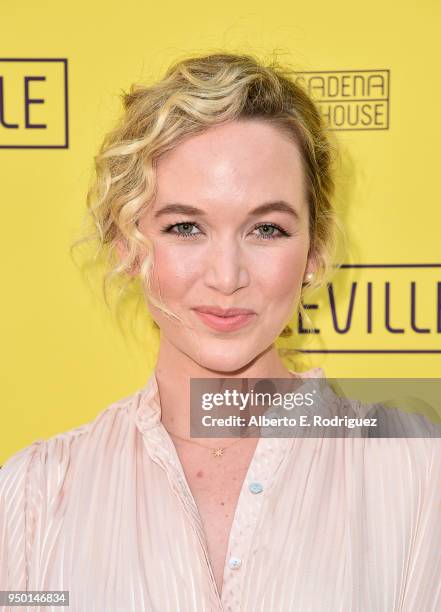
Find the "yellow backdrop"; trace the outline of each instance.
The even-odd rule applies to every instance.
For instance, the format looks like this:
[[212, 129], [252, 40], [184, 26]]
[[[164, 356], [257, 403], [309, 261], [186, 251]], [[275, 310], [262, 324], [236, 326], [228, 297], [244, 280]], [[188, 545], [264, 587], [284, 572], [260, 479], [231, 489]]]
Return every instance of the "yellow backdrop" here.
[[146, 325], [144, 342], [125, 341], [98, 298], [89, 292], [67, 251], [82, 218], [93, 157], [104, 133], [108, 130], [120, 108], [119, 93], [134, 81], [160, 77], [171, 61], [188, 53], [223, 49], [268, 55], [274, 49], [295, 67], [335, 129], [344, 153], [337, 204], [350, 236], [345, 264], [366, 266], [342, 268], [330, 292], [324, 292], [311, 302], [309, 313], [316, 332], [281, 341], [281, 348], [296, 346], [304, 349], [301, 369], [321, 365], [329, 377], [439, 377], [441, 360], [441, 205], [438, 187], [440, 126], [439, 32], [441, 25], [440, 4], [435, 0], [384, 3], [374, 0], [360, 8], [351, 1], [258, 3], [251, 1], [150, 3], [131, 0], [64, 3], [3, 0], [0, 9], [1, 60], [0, 133], [3, 280], [1, 330], [3, 352], [0, 463], [24, 446], [89, 421], [107, 405], [144, 385], [156, 359], [157, 334]]

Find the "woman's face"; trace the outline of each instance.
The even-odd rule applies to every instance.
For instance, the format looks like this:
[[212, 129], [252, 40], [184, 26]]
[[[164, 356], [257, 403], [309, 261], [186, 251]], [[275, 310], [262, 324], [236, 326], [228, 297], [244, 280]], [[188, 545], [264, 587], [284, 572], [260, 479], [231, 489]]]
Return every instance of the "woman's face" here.
[[[308, 229], [308, 207], [304, 190], [300, 153], [295, 143], [275, 128], [259, 120], [247, 120], [211, 127], [201, 134], [191, 137], [163, 155], [157, 162], [157, 192], [151, 207], [139, 223], [139, 229], [152, 240], [154, 247], [154, 265], [152, 271], [152, 285], [155, 297], [160, 297], [167, 307], [182, 319], [183, 323], [172, 320], [149, 301], [150, 312], [161, 330], [161, 337], [203, 367], [217, 371], [232, 372], [245, 366], [271, 345], [295, 311], [305, 273], [312, 270], [312, 261], [307, 262], [310, 239]], [[200, 314], [197, 309], [205, 307], [246, 309], [250, 314], [232, 318]]]

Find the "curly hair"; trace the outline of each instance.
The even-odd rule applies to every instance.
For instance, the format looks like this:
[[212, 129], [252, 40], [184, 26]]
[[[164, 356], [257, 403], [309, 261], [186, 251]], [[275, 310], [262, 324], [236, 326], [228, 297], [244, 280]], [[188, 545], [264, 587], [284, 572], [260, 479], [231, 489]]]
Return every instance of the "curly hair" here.
[[[336, 247], [336, 228], [341, 228], [331, 200], [335, 190], [334, 165], [338, 148], [333, 141], [318, 108], [300, 84], [295, 71], [273, 59], [266, 65], [251, 55], [222, 52], [188, 57], [171, 64], [162, 79], [150, 85], [135, 83], [128, 92], [122, 92], [123, 112], [115, 127], [107, 133], [95, 158], [95, 176], [87, 194], [87, 210], [84, 224], [90, 227], [72, 245], [70, 251], [83, 242], [98, 245], [93, 260], [103, 262], [102, 286], [105, 302], [110, 308], [109, 287], [122, 280], [116, 304], [132, 282], [139, 278], [144, 295], [171, 317], [177, 317], [152, 295], [150, 273], [153, 261], [153, 248], [148, 238], [139, 231], [137, 224], [148, 208], [155, 196], [155, 165], [160, 156], [186, 138], [199, 133], [211, 126], [235, 120], [258, 119], [268, 122], [294, 139], [301, 153], [309, 212], [310, 252], [314, 253], [318, 268], [313, 281], [303, 285], [298, 307], [300, 316], [308, 319], [302, 303], [306, 292], [323, 286], [330, 279]], [[125, 245], [126, 256], [121, 260], [116, 254], [118, 241]], [[293, 332], [288, 325], [280, 335], [289, 335]]]

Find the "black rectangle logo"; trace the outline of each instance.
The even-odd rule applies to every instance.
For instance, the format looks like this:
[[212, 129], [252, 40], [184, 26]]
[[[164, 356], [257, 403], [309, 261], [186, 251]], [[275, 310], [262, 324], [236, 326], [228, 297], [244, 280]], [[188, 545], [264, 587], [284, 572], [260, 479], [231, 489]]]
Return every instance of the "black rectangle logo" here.
[[68, 123], [68, 64], [66, 58], [0, 58], [0, 148], [69, 148]]
[[316, 102], [330, 129], [346, 131], [388, 130], [390, 123], [390, 70], [386, 69], [378, 70], [347, 70], [325, 71], [308, 71], [296, 73], [296, 80]]

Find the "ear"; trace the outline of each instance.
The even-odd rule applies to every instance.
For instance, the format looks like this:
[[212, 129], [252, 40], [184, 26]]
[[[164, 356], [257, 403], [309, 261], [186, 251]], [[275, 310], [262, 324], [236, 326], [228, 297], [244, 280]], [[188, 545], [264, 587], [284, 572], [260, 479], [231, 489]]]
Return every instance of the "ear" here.
[[[116, 246], [116, 250], [119, 258], [122, 263], [128, 258], [128, 251], [127, 246], [124, 240], [121, 238], [117, 240]], [[139, 272], [139, 266], [137, 262], [134, 262], [127, 272], [128, 276], [136, 276]]]
[[317, 254], [314, 252], [310, 252], [308, 256], [307, 263], [304, 274], [305, 279], [307, 275], [311, 273], [315, 275], [316, 272], [318, 268], [318, 261]]

